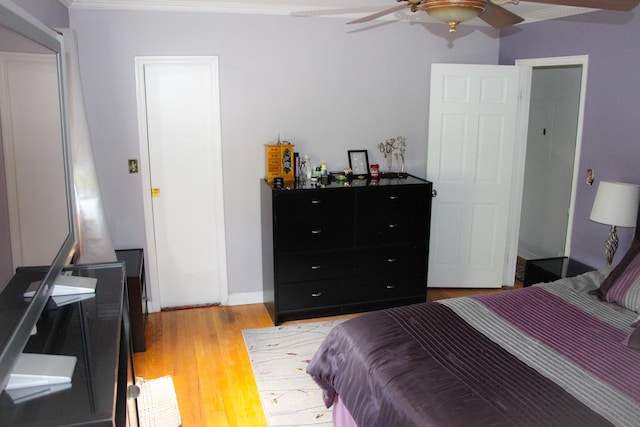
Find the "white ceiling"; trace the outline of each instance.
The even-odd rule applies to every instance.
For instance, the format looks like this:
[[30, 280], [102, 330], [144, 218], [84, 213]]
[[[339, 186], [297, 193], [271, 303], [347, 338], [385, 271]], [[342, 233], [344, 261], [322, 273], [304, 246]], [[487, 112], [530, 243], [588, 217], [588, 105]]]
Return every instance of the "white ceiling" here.
[[[226, 1], [210, 0], [58, 0], [70, 8], [85, 9], [155, 10], [164, 11], [182, 11], [224, 13], [242, 13], [284, 15], [302, 15], [340, 17], [354, 19], [389, 8], [396, 6], [396, 1], [392, 0], [230, 0]], [[502, 6], [525, 19], [524, 23], [559, 18], [593, 11], [594, 9], [559, 6], [523, 1], [516, 5], [510, 4]], [[411, 13], [409, 9], [380, 18], [387, 20], [405, 20], [425, 22], [435, 22], [424, 12]], [[476, 18], [464, 25], [487, 26], [482, 20]]]

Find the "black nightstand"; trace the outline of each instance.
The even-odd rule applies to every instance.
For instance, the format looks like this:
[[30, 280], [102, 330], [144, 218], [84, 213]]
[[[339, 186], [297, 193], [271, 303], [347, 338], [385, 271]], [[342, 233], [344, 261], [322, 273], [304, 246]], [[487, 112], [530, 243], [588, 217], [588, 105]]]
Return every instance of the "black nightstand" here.
[[524, 286], [530, 286], [537, 283], [556, 281], [561, 278], [576, 276], [594, 270], [594, 268], [567, 257], [554, 257], [541, 259], [527, 260], [525, 265]]
[[115, 250], [118, 261], [123, 261], [125, 264], [127, 287], [130, 310], [131, 338], [134, 352], [142, 352], [146, 351], [145, 329], [147, 310], [146, 286], [145, 281], [144, 258], [142, 249], [128, 249], [124, 250]]

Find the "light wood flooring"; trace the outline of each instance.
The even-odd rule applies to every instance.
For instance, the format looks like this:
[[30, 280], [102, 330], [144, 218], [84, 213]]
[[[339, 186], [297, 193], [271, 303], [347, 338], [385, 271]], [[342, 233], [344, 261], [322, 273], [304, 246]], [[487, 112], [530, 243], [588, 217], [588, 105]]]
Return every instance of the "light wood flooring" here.
[[[227, 426], [258, 427], [267, 426], [263, 413], [241, 331], [247, 329], [274, 326], [263, 304], [205, 307], [148, 314], [146, 331], [147, 351], [134, 354], [135, 375], [148, 380], [170, 374], [173, 378], [184, 427]], [[484, 292], [495, 292], [500, 290], [429, 289], [427, 297], [430, 301]], [[288, 322], [286, 324], [321, 321], [317, 318], [308, 320]], [[346, 318], [354, 315], [331, 317]], [[517, 282], [516, 287], [523, 286]]]

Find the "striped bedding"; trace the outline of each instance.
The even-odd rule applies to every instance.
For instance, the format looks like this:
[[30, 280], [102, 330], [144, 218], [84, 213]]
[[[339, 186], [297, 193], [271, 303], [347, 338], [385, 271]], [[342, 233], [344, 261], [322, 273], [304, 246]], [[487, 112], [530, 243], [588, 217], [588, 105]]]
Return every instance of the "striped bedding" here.
[[637, 314], [589, 295], [587, 291], [596, 287], [603, 277], [602, 272], [593, 272], [572, 280], [564, 279], [554, 283], [484, 295], [402, 307], [370, 313], [350, 320], [335, 327], [315, 354], [307, 370], [322, 389], [326, 406], [330, 406], [338, 396], [359, 426], [636, 426], [640, 425], [640, 351], [631, 349], [622, 344]]

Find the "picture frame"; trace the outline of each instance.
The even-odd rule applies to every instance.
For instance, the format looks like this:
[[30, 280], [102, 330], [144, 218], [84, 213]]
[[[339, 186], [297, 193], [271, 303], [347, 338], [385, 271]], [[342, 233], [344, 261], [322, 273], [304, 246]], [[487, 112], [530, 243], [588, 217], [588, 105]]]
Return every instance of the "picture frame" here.
[[354, 176], [369, 175], [369, 171], [368, 150], [348, 150], [349, 163], [349, 167], [350, 167]]

